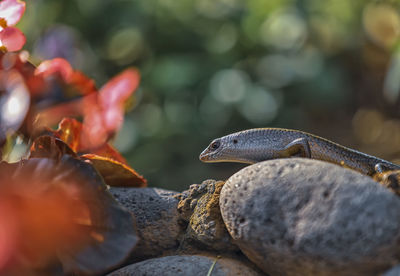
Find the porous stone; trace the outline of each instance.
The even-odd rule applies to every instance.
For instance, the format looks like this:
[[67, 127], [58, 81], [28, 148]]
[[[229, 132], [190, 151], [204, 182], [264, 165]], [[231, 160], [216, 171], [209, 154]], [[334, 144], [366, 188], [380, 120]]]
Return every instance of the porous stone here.
[[178, 205], [178, 210], [182, 220], [187, 222], [181, 242], [180, 248], [184, 251], [194, 249], [195, 247], [220, 252], [226, 253], [230, 251], [235, 252], [239, 251], [238, 247], [232, 243], [232, 239], [227, 231], [221, 216], [219, 205], [219, 197], [224, 181], [207, 180], [199, 184], [194, 184], [190, 186], [189, 190], [183, 192], [180, 196], [180, 201]]
[[139, 241], [131, 255], [131, 260], [142, 260], [151, 257], [158, 256], [166, 251], [174, 249], [178, 247], [179, 236], [182, 232], [178, 222], [179, 216], [177, 209], [178, 199], [173, 197], [179, 193], [157, 188], [123, 188], [111, 187], [110, 191], [117, 200], [126, 208], [133, 213], [136, 219], [136, 226], [139, 238]]
[[378, 275], [396, 263], [400, 250], [400, 198], [371, 179], [354, 171], [321, 161], [298, 158], [265, 161], [246, 167], [228, 179], [221, 191], [220, 204], [222, 216], [229, 232], [246, 256], [263, 270], [271, 275]]
[[240, 276], [244, 275], [249, 276], [261, 276], [262, 274], [243, 263], [237, 260], [229, 258], [221, 258], [201, 256], [194, 256], [184, 255], [182, 256], [170, 256], [152, 259], [130, 265], [113, 272], [108, 275], [111, 276], [147, 276], [152, 275], [175, 276], [190, 276], [207, 275], [211, 267], [212, 269], [211, 276]]

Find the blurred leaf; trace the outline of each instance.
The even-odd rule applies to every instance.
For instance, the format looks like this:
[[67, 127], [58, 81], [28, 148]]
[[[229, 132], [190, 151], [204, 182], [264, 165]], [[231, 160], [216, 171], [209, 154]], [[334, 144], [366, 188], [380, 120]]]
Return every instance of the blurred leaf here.
[[84, 100], [84, 112], [83, 135], [85, 139], [81, 141], [84, 148], [96, 148], [107, 142], [122, 126], [124, 113], [124, 105], [139, 85], [140, 75], [137, 69], [129, 68], [113, 78], [109, 81], [100, 89], [99, 94], [86, 96]]
[[93, 80], [89, 78], [81, 72], [73, 69], [69, 62], [62, 58], [55, 58], [53, 59], [44, 61], [37, 67], [35, 71], [35, 75], [45, 78], [57, 77], [65, 84], [70, 85], [79, 91], [83, 95], [87, 95], [93, 93], [97, 91], [95, 84]]
[[[61, 262], [65, 273], [94, 274], [103, 273], [113, 268], [124, 260], [137, 242], [132, 216], [117, 203], [108, 192], [105, 184], [91, 164], [74, 158], [68, 155], [64, 155], [59, 162], [46, 158], [33, 158], [17, 163], [11, 164], [0, 162], [0, 215], [0, 225], [8, 225], [8, 228], [1, 227], [1, 240], [8, 240], [7, 256], [0, 257], [0, 274], [13, 275], [29, 275], [37, 269], [45, 269], [52, 266], [57, 257]], [[5, 250], [3, 245], [0, 250]]]
[[65, 142], [73, 151], [77, 153], [81, 152], [82, 153], [89, 152], [103, 157], [110, 158], [123, 164], [127, 164], [125, 158], [115, 149], [110, 144], [106, 143], [99, 147], [90, 149], [84, 148], [81, 143], [82, 139], [86, 139], [82, 135], [82, 129], [83, 127], [81, 123], [75, 119], [71, 118], [64, 118], [59, 124], [57, 131], [50, 131], [50, 133], [59, 139]]
[[59, 128], [55, 131], [50, 130], [51, 135], [54, 135], [57, 139], [47, 136], [43, 136], [36, 139], [32, 147], [33, 152], [30, 154], [34, 157], [49, 157], [54, 158], [57, 160], [65, 153], [76, 156], [74, 152], [80, 153], [80, 158], [85, 158], [90, 160], [94, 166], [100, 173], [108, 185], [113, 186], [145, 187], [148, 184], [146, 180], [128, 165], [126, 161], [119, 152], [107, 143], [100, 147], [89, 150], [82, 148], [81, 139], [85, 139], [82, 135], [82, 124], [77, 120], [69, 118], [65, 118], [59, 123]]
[[67, 144], [60, 140], [50, 136], [44, 135], [36, 138], [31, 147], [30, 152], [30, 158], [50, 158], [59, 161], [65, 153], [73, 157], [77, 158], [76, 154]]

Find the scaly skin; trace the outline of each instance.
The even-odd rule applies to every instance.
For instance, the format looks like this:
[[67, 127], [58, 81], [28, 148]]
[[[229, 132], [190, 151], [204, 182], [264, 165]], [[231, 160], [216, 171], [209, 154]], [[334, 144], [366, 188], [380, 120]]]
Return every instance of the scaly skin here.
[[315, 159], [337, 164], [357, 171], [370, 176], [387, 171], [400, 170], [400, 165], [348, 148], [328, 140], [305, 132], [294, 130], [274, 128], [257, 128], [238, 132], [213, 140], [210, 144], [200, 155], [200, 160], [204, 162], [226, 162], [255, 163], [266, 160], [289, 157], [303, 157]]

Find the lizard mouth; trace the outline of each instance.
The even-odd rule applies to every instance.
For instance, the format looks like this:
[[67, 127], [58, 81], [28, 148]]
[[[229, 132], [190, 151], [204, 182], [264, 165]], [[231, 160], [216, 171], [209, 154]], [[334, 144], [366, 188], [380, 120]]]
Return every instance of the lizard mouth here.
[[199, 157], [200, 161], [207, 163], [214, 163], [221, 162], [221, 160], [218, 160], [216, 153], [218, 152], [211, 150], [208, 148], [201, 153]]
[[199, 157], [200, 161], [205, 162], [209, 161], [209, 156], [210, 152], [208, 148], [206, 149], [202, 152], [201, 153]]

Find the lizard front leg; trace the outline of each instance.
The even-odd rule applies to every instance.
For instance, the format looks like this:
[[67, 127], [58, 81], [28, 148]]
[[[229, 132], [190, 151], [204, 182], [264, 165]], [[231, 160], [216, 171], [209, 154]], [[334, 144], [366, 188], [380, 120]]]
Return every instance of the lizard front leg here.
[[288, 144], [282, 149], [278, 152], [280, 158], [281, 157], [298, 157], [311, 158], [311, 152], [309, 144], [306, 138], [299, 138], [294, 140]]

